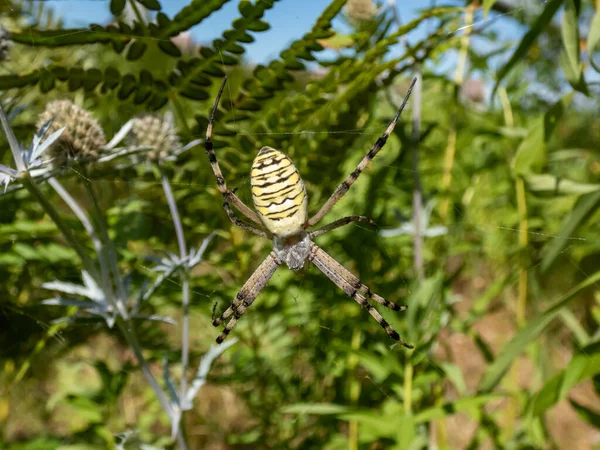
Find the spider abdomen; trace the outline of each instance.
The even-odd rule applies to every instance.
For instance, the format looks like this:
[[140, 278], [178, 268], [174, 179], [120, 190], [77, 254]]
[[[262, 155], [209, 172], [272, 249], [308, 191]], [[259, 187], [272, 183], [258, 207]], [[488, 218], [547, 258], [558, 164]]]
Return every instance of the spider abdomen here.
[[280, 151], [269, 147], [263, 147], [254, 160], [251, 171], [251, 186], [253, 201], [261, 220], [267, 229], [276, 236], [285, 236], [297, 233], [302, 230], [307, 218], [307, 196], [303, 180], [290, 158]]

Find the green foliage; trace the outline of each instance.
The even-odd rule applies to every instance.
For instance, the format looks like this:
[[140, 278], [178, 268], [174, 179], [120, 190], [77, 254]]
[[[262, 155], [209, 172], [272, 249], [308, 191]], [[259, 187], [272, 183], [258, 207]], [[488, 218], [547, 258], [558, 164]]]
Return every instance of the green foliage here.
[[[505, 2], [482, 1], [489, 22], [523, 24], [523, 35], [516, 48], [485, 25], [464, 23], [467, 5], [426, 9], [404, 24], [385, 6], [370, 21], [341, 23], [346, 0], [330, 0], [314, 24], [270, 61], [251, 68], [244, 60], [246, 48], [270, 38], [269, 10], [285, 11], [285, 2], [240, 0], [233, 18], [213, 31], [217, 39], [203, 45], [179, 40], [227, 4], [228, 0], [191, 0], [170, 18], [157, 0], [113, 0], [105, 5], [115, 17], [111, 24], [67, 29], [19, 1], [6, 19], [12, 46], [0, 76], [0, 92], [18, 138], [28, 143], [44, 103], [66, 96], [89, 108], [110, 136], [135, 115], [160, 110], [173, 112], [182, 143], [203, 137], [218, 85], [226, 73], [231, 78], [216, 114], [214, 144], [227, 183], [244, 202], [251, 203], [248, 178], [252, 159], [263, 144], [279, 148], [292, 157], [308, 188], [310, 211], [315, 212], [368, 151], [395, 112], [412, 77], [420, 73], [419, 86], [384, 149], [325, 220], [358, 214], [372, 217], [386, 234], [354, 224], [318, 238], [316, 242], [382, 297], [409, 306], [403, 313], [377, 308], [414, 351], [393, 344], [366, 312], [313, 269], [298, 276], [281, 267], [232, 333], [240, 341], [217, 361], [184, 425], [190, 448], [363, 448], [418, 449], [435, 442], [442, 448], [562, 448], [565, 439], [551, 421], [566, 408], [572, 415], [564, 417], [583, 436], [591, 436], [600, 411], [581, 401], [581, 392], [598, 391], [600, 302], [599, 284], [600, 130], [592, 71], [598, 69], [599, 15], [590, 2], [551, 0], [532, 18], [518, 8], [504, 13]], [[0, 313], [0, 448], [16, 449], [173, 447], [170, 424], [134, 360], [126, 339], [96, 319], [75, 320], [76, 308], [51, 309], [40, 303], [48, 297], [41, 284], [57, 280], [81, 286], [81, 265], [53, 222], [24, 190], [15, 190], [0, 196]], [[167, 204], [152, 170], [138, 161], [134, 164], [83, 165], [56, 174], [76, 199], [89, 207], [88, 181], [96, 189], [120, 263], [133, 293], [152, 292], [141, 306], [146, 315], [173, 316], [178, 325], [137, 320], [133, 322], [152, 372], [169, 372], [163, 387], [175, 399], [179, 394], [171, 378], [179, 376], [181, 285], [175, 268], [162, 284], [145, 286], [154, 260], [178, 248]], [[223, 201], [204, 151], [198, 145], [162, 167], [172, 183], [189, 247], [195, 246], [213, 231], [216, 235], [205, 262], [191, 272], [191, 367], [196, 366], [219, 332], [211, 326], [213, 311], [224, 310], [272, 246], [232, 226], [222, 208]], [[94, 250], [83, 227], [46, 184], [40, 184], [73, 234]], [[436, 234], [416, 233], [413, 191], [420, 186], [428, 229], [443, 230]], [[466, 57], [466, 74], [455, 73], [453, 54]], [[448, 187], [443, 184], [451, 142], [455, 143]], [[8, 144], [0, 137], [0, 156], [8, 166]], [[526, 300], [524, 318], [514, 312], [523, 292]], [[477, 34], [477, 44], [465, 39], [465, 29]], [[413, 124], [422, 122], [418, 142], [413, 136]], [[423, 278], [415, 264], [419, 254], [423, 261]], [[419, 253], [414, 240], [421, 234], [424, 242]], [[66, 314], [70, 321], [50, 323]], [[587, 32], [587, 56], [581, 51]]]

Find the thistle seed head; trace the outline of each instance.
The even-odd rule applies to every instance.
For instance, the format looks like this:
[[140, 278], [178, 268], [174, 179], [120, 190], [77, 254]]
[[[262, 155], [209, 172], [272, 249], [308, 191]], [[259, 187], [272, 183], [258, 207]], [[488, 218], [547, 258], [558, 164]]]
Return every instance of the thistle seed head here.
[[129, 139], [129, 145], [136, 146], [145, 146], [152, 147], [154, 149], [142, 155], [147, 159], [153, 161], [163, 160], [182, 146], [176, 131], [173, 116], [170, 112], [164, 115], [148, 114], [134, 118]]
[[345, 14], [348, 19], [352, 22], [356, 23], [367, 22], [373, 20], [377, 14], [377, 8], [372, 0], [348, 0], [345, 7]]
[[91, 117], [89, 112], [76, 105], [70, 100], [58, 100], [47, 104], [45, 111], [39, 116], [38, 129], [49, 120], [54, 119], [48, 131], [47, 136], [64, 127], [66, 128], [60, 137], [45, 153], [47, 159], [51, 159], [55, 166], [62, 166], [70, 159], [97, 158], [102, 149], [106, 144], [104, 132], [99, 123]]

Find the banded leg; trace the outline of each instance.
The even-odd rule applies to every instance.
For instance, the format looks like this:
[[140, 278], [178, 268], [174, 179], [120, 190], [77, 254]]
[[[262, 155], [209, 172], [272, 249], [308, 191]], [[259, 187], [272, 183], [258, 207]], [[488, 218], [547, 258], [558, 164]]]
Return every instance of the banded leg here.
[[349, 216], [337, 220], [316, 230], [309, 232], [309, 236], [312, 238], [316, 237], [338, 228], [348, 224], [354, 222], [366, 223], [373, 226], [377, 228], [377, 224], [371, 219], [367, 217], [361, 216]]
[[218, 163], [212, 142], [212, 132], [215, 114], [228, 77], [226, 75], [217, 94], [215, 102], [210, 115], [205, 138], [205, 148], [208, 158], [217, 181], [217, 185], [226, 202], [233, 204], [242, 214], [255, 223], [260, 224], [260, 220], [257, 214], [253, 211], [239, 199], [235, 193], [228, 189], [220, 167]]
[[242, 221], [237, 217], [235, 213], [230, 206], [228, 202], [224, 202], [223, 206], [230, 220], [237, 226], [245, 230], [253, 233], [259, 236], [266, 238], [270, 238], [270, 236], [264, 231], [252, 225]]
[[407, 306], [402, 306], [392, 303], [373, 293], [345, 268], [318, 246], [313, 243], [309, 258], [321, 272], [322, 272], [335, 284], [364, 308], [368, 311], [371, 316], [377, 321], [390, 337], [398, 342], [405, 347], [410, 349], [415, 348], [411, 345], [401, 340], [398, 334], [387, 322], [375, 308], [368, 302], [366, 297], [370, 298], [383, 305], [391, 309], [398, 310], [404, 310]]
[[376, 142], [368, 153], [361, 161], [353, 172], [348, 176], [346, 180], [341, 183], [331, 196], [316, 214], [308, 220], [308, 227], [313, 226], [321, 220], [345, 194], [356, 180], [369, 164], [370, 162], [384, 146], [388, 138], [394, 129], [401, 114], [407, 103], [417, 79], [414, 78], [402, 103], [395, 116], [389, 124], [386, 130]]
[[407, 309], [407, 305], [399, 305], [389, 301], [379, 295], [372, 292], [369, 287], [363, 284], [359, 279], [327, 253], [315, 244], [313, 244], [319, 251], [322, 259], [344, 279], [348, 284], [352, 286], [364, 296], [380, 304], [389, 309], [396, 311], [403, 311]]
[[217, 319], [213, 320], [213, 326], [217, 326], [233, 314], [233, 316], [227, 324], [224, 330], [218, 337], [216, 343], [222, 343], [234, 327], [245, 311], [253, 302], [265, 286], [281, 263], [274, 253], [275, 252], [271, 252], [245, 283], [234, 299], [230, 307]]

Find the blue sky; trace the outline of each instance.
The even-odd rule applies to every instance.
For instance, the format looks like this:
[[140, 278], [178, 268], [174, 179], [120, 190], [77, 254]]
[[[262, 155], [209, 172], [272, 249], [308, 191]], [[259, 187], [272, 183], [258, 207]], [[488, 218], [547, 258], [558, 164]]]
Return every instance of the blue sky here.
[[[266, 12], [265, 19], [271, 26], [270, 30], [257, 36], [256, 43], [246, 46], [247, 50], [246, 57], [250, 60], [256, 62], [263, 62], [273, 59], [292, 41], [299, 38], [312, 26], [316, 19], [330, 2], [326, 0], [281, 0], [270, 10]], [[104, 24], [111, 19], [108, 0], [45, 0], [46, 4], [54, 9], [65, 21], [67, 27], [82, 27], [92, 23]], [[222, 32], [225, 24], [230, 24], [233, 19], [239, 15], [237, 8], [238, 0], [232, 0], [221, 9], [192, 30], [193, 36], [200, 42], [210, 42]], [[407, 22], [418, 16], [418, 10], [431, 6], [431, 0], [413, 0], [409, 1], [399, 0], [397, 8], [402, 21]], [[171, 17], [190, 1], [188, 0], [161, 0], [163, 11]]]

